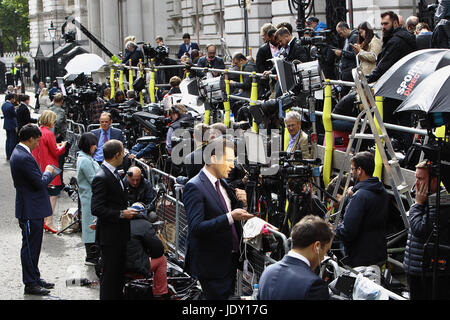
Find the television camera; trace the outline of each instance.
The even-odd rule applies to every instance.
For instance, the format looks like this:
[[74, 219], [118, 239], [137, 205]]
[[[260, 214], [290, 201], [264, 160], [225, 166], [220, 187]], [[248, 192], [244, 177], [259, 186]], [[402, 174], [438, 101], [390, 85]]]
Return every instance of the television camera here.
[[58, 79], [59, 88], [62, 90], [65, 95], [65, 100], [66, 112], [69, 118], [76, 122], [85, 124], [86, 125], [90, 124], [90, 120], [92, 115], [92, 111], [90, 107], [91, 103], [95, 102], [102, 91], [102, 87], [100, 84], [91, 82], [83, 73], [76, 75], [67, 75], [66, 77]]

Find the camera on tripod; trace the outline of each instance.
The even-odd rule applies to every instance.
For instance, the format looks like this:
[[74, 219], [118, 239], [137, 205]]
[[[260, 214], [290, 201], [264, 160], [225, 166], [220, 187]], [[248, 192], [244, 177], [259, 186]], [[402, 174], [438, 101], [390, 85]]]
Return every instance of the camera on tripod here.
[[[294, 152], [279, 152], [280, 162], [284, 164], [280, 168], [280, 175], [282, 179], [286, 179], [295, 178], [295, 180], [309, 181], [314, 175], [312, 164], [320, 164], [320, 159], [312, 160], [303, 160], [301, 151], [298, 150]], [[302, 165], [298, 165], [298, 163], [302, 163]]]
[[276, 115], [277, 115], [280, 108], [284, 111], [292, 107], [295, 103], [297, 98], [293, 92], [288, 92], [278, 98], [268, 100], [263, 103], [259, 105], [249, 107], [249, 110], [254, 120], [258, 125], [262, 123], [265, 119], [271, 118]]
[[147, 58], [148, 60], [155, 59], [157, 65], [167, 57], [168, 57], [169, 53], [167, 48], [163, 46], [152, 47], [151, 44], [143, 42], [137, 42], [138, 45], [142, 45], [142, 47], [144, 54]]

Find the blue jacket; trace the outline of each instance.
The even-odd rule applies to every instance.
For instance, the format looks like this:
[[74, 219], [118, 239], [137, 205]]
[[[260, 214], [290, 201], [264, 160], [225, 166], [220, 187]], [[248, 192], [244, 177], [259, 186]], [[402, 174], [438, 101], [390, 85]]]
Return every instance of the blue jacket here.
[[[186, 212], [188, 225], [187, 246], [185, 269], [191, 275], [199, 279], [215, 279], [224, 278], [233, 271], [232, 254], [233, 241], [232, 240], [232, 228], [229, 222], [224, 208], [219, 199], [217, 191], [203, 171], [189, 181], [184, 188], [183, 193], [183, 201]], [[221, 180], [222, 184], [226, 190], [231, 202], [232, 209], [238, 208], [239, 203], [233, 191], [224, 180]], [[235, 226], [239, 237], [243, 234], [241, 224], [235, 222]]]
[[329, 299], [329, 293], [327, 285], [321, 278], [316, 275], [306, 263], [292, 256], [287, 255], [280, 261], [267, 267], [262, 274], [259, 283], [259, 289], [258, 300], [325, 300]]
[[[435, 207], [431, 207], [428, 213], [428, 204], [422, 205], [415, 203], [410, 207], [409, 216], [410, 227], [409, 229], [403, 263], [403, 266], [406, 274], [418, 276], [422, 276], [424, 271], [429, 271], [425, 274], [430, 276], [430, 270], [424, 270], [424, 261], [428, 255], [425, 252], [425, 244], [432, 234], [433, 228], [433, 224], [437, 219]], [[440, 226], [443, 226], [440, 231], [440, 243], [448, 246], [448, 223], [450, 215], [450, 207], [441, 206], [439, 214], [439, 222]]]
[[41, 219], [51, 215], [52, 211], [47, 188], [52, 179], [52, 174], [47, 171], [43, 173], [33, 156], [21, 145], [17, 145], [12, 154], [10, 160], [10, 165], [11, 173], [16, 191], [16, 207], [15, 214], [16, 218], [23, 220], [34, 219]]
[[315, 32], [317, 32], [322, 31], [327, 29], [327, 27], [326, 23], [322, 22], [319, 22], [315, 28]]
[[9, 101], [5, 101], [2, 106], [2, 112], [4, 116], [4, 124], [3, 128], [6, 130], [12, 130], [18, 127], [17, 119], [17, 116], [16, 111], [13, 104]]
[[82, 220], [82, 239], [83, 243], [95, 243], [95, 230], [90, 229], [89, 225], [93, 224], [95, 218], [91, 212], [92, 186], [92, 182], [97, 172], [100, 168], [99, 164], [89, 155], [80, 150], [77, 159], [77, 179], [80, 203], [81, 204]]
[[[109, 140], [113, 139], [118, 140], [125, 144], [125, 140], [123, 135], [122, 130], [111, 127], [109, 129]], [[102, 161], [104, 160], [103, 153], [103, 148], [101, 147], [102, 148], [99, 147], [94, 154], [93, 158], [97, 161]], [[92, 130], [92, 133], [96, 135], [98, 139], [98, 146], [103, 146], [103, 141], [100, 141], [101, 133], [102, 129], [100, 128], [98, 129]]]
[[352, 190], [354, 193], [345, 209], [343, 222], [339, 224], [336, 230], [336, 236], [343, 241], [347, 258], [346, 264], [352, 267], [374, 265], [387, 259], [386, 223], [389, 211], [389, 205], [390, 199], [382, 183], [376, 177], [372, 177], [364, 181], [357, 183]]
[[198, 44], [194, 42], [191, 42], [189, 47], [187, 49], [186, 46], [183, 42], [179, 47], [178, 53], [177, 55], [179, 59], [185, 54], [183, 53], [187, 53], [187, 54], [190, 58], [190, 52], [189, 54], [190, 49], [194, 50], [195, 49], [200, 50]]

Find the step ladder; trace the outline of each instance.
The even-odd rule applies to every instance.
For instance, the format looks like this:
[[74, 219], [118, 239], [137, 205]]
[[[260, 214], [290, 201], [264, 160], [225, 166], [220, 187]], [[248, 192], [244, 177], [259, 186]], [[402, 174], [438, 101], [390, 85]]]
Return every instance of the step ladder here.
[[[373, 95], [365, 77], [360, 68], [353, 69], [353, 76], [356, 86], [356, 90], [360, 97], [364, 109], [358, 116], [353, 128], [345, 154], [344, 160], [342, 162], [337, 181], [333, 193], [335, 199], [345, 171], [350, 172], [351, 156], [359, 151], [362, 140], [367, 139], [374, 140], [383, 162], [385, 171], [390, 180], [393, 193], [404, 224], [406, 229], [409, 229], [409, 221], [407, 217], [405, 207], [401, 197], [404, 195], [410, 207], [414, 203], [410, 192], [411, 188], [407, 183], [402, 173], [398, 158], [395, 153], [378, 109]], [[341, 214], [344, 201], [340, 202], [339, 210], [332, 225], [336, 228], [341, 219]], [[346, 195], [351, 176], [352, 175], [348, 174], [343, 194]], [[364, 133], [368, 124], [372, 133], [368, 134]], [[351, 150], [356, 138], [357, 144], [352, 155]], [[361, 123], [361, 130], [357, 132], [358, 128]]]

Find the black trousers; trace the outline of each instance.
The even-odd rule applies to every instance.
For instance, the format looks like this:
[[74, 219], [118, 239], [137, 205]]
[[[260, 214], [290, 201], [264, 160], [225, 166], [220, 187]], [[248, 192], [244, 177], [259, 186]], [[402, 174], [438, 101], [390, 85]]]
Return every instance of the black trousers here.
[[123, 299], [123, 288], [125, 284], [125, 274], [126, 252], [126, 244], [121, 245], [101, 245], [101, 257], [103, 265], [103, 270], [100, 282], [100, 300], [119, 300]]
[[[407, 274], [407, 281], [410, 292], [410, 300], [432, 300], [433, 296], [433, 280], [431, 276], [424, 277]], [[436, 299], [441, 300], [450, 300], [450, 276], [439, 276], [437, 279], [437, 292]]]
[[203, 295], [203, 299], [208, 300], [228, 300], [234, 293], [236, 281], [236, 275], [238, 258], [238, 254], [233, 253], [232, 257], [233, 261], [233, 267], [230, 271], [225, 277], [216, 279], [199, 279], [202, 289]]
[[28, 285], [33, 284], [40, 280], [40, 272], [38, 266], [42, 243], [44, 219], [21, 220], [19, 218], [19, 225], [22, 231], [22, 239], [21, 256], [22, 272], [23, 284]]
[[16, 129], [12, 129], [10, 130], [6, 130], [6, 144], [5, 142], [6, 156], [8, 160], [9, 160], [15, 147], [17, 143], [17, 136]]

